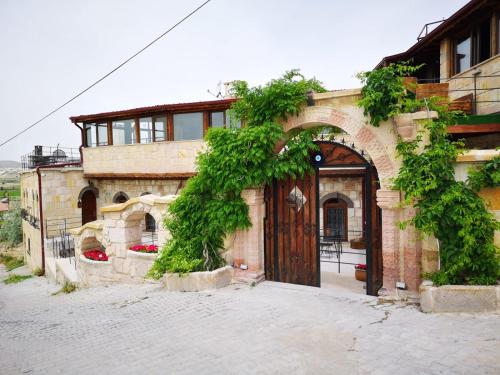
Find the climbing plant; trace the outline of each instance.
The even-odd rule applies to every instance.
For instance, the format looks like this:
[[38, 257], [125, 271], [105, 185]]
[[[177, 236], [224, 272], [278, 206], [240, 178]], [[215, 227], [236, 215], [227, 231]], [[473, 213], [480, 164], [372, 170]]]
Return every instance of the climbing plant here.
[[[248, 206], [240, 195], [244, 189], [261, 186], [275, 178], [283, 178], [287, 176], [300, 176], [310, 170], [309, 154], [317, 148], [313, 141], [316, 130], [308, 130], [289, 135], [284, 132], [280, 122], [289, 116], [297, 114], [306, 103], [306, 93], [311, 90], [319, 92], [325, 91], [317, 79], [307, 79], [295, 69], [263, 86], [251, 88], [243, 81], [235, 82], [234, 93], [238, 100], [232, 105], [231, 112], [232, 122], [240, 121], [245, 124], [241, 128], [230, 126], [224, 129], [218, 128], [210, 129], [206, 138], [207, 150], [197, 157], [197, 175], [189, 179], [185, 187], [169, 208], [169, 212], [164, 224], [172, 236], [158, 257], [149, 273], [153, 277], [158, 278], [166, 272], [187, 272], [213, 270], [225, 264], [221, 254], [226, 236], [238, 229], [244, 229], [251, 226], [248, 214]], [[276, 153], [275, 146], [281, 141], [286, 141], [286, 145], [281, 152]]]
[[371, 71], [358, 73], [357, 77], [361, 80], [363, 86], [361, 91], [362, 97], [358, 104], [364, 109], [364, 115], [369, 117], [370, 122], [373, 126], [378, 127], [381, 121], [385, 121], [398, 114], [407, 111], [406, 107], [410, 106], [416, 102], [411, 100], [415, 98], [408, 91], [404, 83], [404, 77], [410, 76], [418, 70], [421, 66], [412, 66], [407, 63], [393, 64], [383, 68]]
[[[398, 137], [397, 151], [402, 160], [402, 165], [393, 187], [404, 191], [405, 204], [411, 204], [418, 209], [415, 217], [408, 222], [402, 223], [402, 227], [410, 223], [424, 233], [433, 235], [440, 241], [440, 270], [432, 275], [432, 279], [437, 285], [450, 284], [478, 284], [485, 285], [496, 284], [499, 274], [499, 265], [498, 250], [494, 244], [494, 231], [500, 227], [492, 214], [488, 212], [483, 201], [476, 193], [482, 186], [498, 186], [498, 158], [492, 161], [479, 170], [472, 173], [467, 182], [456, 181], [453, 166], [457, 157], [463, 150], [463, 143], [451, 141], [447, 135], [447, 126], [454, 123], [458, 113], [447, 111], [445, 106], [437, 105], [443, 100], [434, 98], [424, 103], [409, 96], [400, 77], [413, 70], [408, 66], [395, 64], [385, 68], [380, 68], [380, 72], [367, 74], [365, 84], [371, 79], [370, 85], [365, 86], [360, 103], [372, 119], [372, 124], [377, 125], [381, 121], [411, 108], [418, 108], [425, 104], [428, 109], [438, 111], [438, 118], [427, 122], [425, 126], [430, 140], [422, 147], [422, 133], [414, 141], [405, 141]], [[380, 87], [382, 93], [391, 93], [390, 109], [383, 108], [386, 99], [372, 93]], [[389, 88], [384, 87], [384, 78], [389, 80]]]

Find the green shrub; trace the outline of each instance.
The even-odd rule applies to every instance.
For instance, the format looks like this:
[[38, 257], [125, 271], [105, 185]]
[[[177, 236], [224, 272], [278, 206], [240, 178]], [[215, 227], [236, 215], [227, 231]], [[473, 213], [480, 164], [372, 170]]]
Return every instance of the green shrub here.
[[0, 242], [4, 242], [8, 246], [12, 247], [17, 245], [22, 242], [22, 227], [21, 210], [20, 208], [16, 208], [4, 214], [3, 219], [3, 223], [0, 229]]
[[24, 265], [24, 262], [22, 258], [16, 258], [11, 256], [0, 254], [0, 263], [4, 264], [6, 268], [7, 271], [10, 271], [16, 268], [20, 267]]
[[[325, 91], [316, 79], [306, 79], [296, 71], [292, 71], [262, 87], [249, 88], [246, 82], [237, 82], [234, 91], [239, 100], [233, 104], [231, 111], [233, 119], [243, 121], [246, 125], [242, 128], [210, 129], [206, 139], [208, 150], [197, 158], [197, 175], [189, 180], [178, 198], [169, 206], [169, 214], [163, 223], [172, 236], [159, 255], [148, 275], [158, 279], [166, 272], [187, 273], [185, 272], [212, 270], [224, 266], [224, 261], [220, 254], [226, 235], [238, 229], [245, 229], [251, 225], [248, 215], [248, 206], [240, 195], [244, 189], [259, 186], [276, 178], [281, 178], [291, 175], [302, 175], [311, 169], [309, 158], [310, 152], [318, 147], [313, 142], [314, 131], [310, 130], [288, 137], [279, 122], [289, 116], [297, 114], [306, 103], [308, 90]], [[287, 148], [277, 155], [274, 149], [279, 140], [287, 140]]]

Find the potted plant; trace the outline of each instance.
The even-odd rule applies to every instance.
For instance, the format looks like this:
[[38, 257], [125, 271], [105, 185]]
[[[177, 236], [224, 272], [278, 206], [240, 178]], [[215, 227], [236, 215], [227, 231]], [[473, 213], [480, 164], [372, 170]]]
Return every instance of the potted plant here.
[[368, 281], [367, 280], [367, 268], [366, 264], [356, 264], [355, 267], [355, 276], [356, 280], [364, 282]]

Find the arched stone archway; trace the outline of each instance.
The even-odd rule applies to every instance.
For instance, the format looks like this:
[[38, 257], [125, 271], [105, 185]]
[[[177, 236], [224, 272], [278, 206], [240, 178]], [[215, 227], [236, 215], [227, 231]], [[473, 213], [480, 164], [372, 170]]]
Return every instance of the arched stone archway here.
[[377, 170], [381, 183], [381, 188], [388, 188], [390, 183], [390, 179], [395, 177], [398, 169], [394, 160], [389, 156], [395, 154], [394, 146], [396, 142], [389, 142], [386, 144], [379, 139], [372, 126], [367, 124], [360, 120], [353, 117], [347, 113], [329, 106], [311, 106], [303, 109], [298, 116], [291, 117], [283, 125], [286, 132], [301, 128], [305, 129], [315, 127], [319, 125], [332, 126], [339, 128], [349, 134], [356, 142], [363, 149], [369, 154]]

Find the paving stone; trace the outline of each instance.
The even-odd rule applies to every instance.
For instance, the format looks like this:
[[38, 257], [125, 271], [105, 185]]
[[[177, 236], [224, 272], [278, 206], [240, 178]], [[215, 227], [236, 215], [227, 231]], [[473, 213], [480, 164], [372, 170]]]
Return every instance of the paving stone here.
[[[57, 288], [44, 278], [34, 278], [15, 285], [0, 285], [0, 374], [194, 374], [457, 374], [499, 374], [500, 368], [497, 358], [500, 348], [500, 323], [498, 315], [442, 314], [431, 315], [421, 313], [417, 307], [393, 304], [378, 304], [376, 298], [337, 291], [265, 282], [256, 286], [233, 285], [215, 292], [199, 293], [169, 292], [155, 284], [137, 285], [117, 285], [80, 290], [68, 295], [50, 295]], [[0, 280], [7, 275], [2, 267]]]

